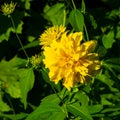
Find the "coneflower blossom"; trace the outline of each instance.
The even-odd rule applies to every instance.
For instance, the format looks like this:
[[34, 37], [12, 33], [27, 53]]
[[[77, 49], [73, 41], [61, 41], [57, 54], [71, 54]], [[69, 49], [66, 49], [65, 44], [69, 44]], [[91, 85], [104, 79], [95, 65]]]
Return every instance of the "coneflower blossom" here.
[[62, 26], [55, 26], [51, 27], [44, 31], [42, 35], [40, 37], [40, 46], [41, 44], [43, 49], [48, 46], [50, 46], [51, 43], [55, 40], [55, 41], [59, 40], [59, 39], [64, 32], [65, 34], [66, 27], [65, 27], [61, 25]]
[[100, 62], [98, 59], [98, 54], [93, 52], [96, 46], [96, 41], [93, 40], [82, 43], [81, 44], [82, 38], [82, 32], [76, 32], [68, 35], [66, 34], [68, 33], [63, 33], [59, 39], [59, 41], [54, 40], [50, 45], [49, 47], [45, 47], [43, 53], [45, 57], [45, 58], [43, 61], [45, 65], [45, 67], [49, 69], [49, 79], [57, 84], [61, 79], [63, 81], [63, 85], [69, 90], [78, 83], [84, 83], [91, 77], [95, 74], [95, 72], [99, 70], [100, 68]]

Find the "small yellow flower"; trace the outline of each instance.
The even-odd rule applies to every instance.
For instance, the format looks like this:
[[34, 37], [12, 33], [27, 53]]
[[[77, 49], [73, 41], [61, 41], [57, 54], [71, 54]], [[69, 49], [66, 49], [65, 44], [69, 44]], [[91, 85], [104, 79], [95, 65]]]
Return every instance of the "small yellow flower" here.
[[42, 47], [43, 49], [48, 46], [50, 46], [51, 43], [55, 40], [55, 41], [59, 41], [59, 39], [63, 33], [65, 33], [66, 28], [65, 27], [61, 25], [62, 26], [55, 26], [51, 27], [43, 32], [43, 33], [40, 37], [40, 45], [44, 46]]
[[16, 3], [13, 3], [12, 0], [10, 4], [6, 3], [3, 3], [5, 4], [1, 6], [1, 11], [2, 11], [4, 15], [11, 15], [9, 14], [13, 13], [14, 10], [16, 6]]
[[43, 61], [45, 65], [45, 67], [49, 69], [49, 74], [50, 80], [55, 82], [56, 84], [61, 80], [63, 80], [63, 85], [69, 90], [78, 83], [84, 83], [95, 74], [95, 72], [99, 70], [100, 68], [100, 62], [98, 59], [98, 55], [97, 53], [93, 53], [94, 50], [96, 45], [96, 41], [92, 40], [87, 42], [81, 43], [82, 39], [82, 32], [75, 32], [77, 33], [72, 33], [68, 35], [66, 33], [62, 34], [61, 38], [60, 38], [59, 42], [54, 40], [51, 44], [50, 47], [45, 47], [44, 52], [43, 51], [45, 58]]

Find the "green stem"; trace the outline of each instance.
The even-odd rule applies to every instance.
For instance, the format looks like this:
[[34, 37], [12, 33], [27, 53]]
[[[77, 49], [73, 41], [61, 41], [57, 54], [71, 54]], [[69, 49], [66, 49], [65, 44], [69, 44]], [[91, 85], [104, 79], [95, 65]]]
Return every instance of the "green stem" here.
[[62, 101], [61, 97], [59, 96], [54, 87], [52, 84], [50, 84], [53, 90], [60, 100]]
[[75, 10], [76, 8], [74, 1], [72, 0], [72, 3]]
[[84, 23], [84, 27], [86, 35], [87, 40], [88, 42], [89, 38], [86, 26]]
[[13, 16], [10, 16], [13, 27], [15, 31], [16, 36], [21, 46], [24, 53], [28, 59], [29, 59], [29, 58], [26, 52], [20, 39], [16, 31], [16, 29], [14, 21], [12, 17]]
[[[13, 114], [15, 118], [13, 119], [16, 120], [17, 120], [15, 111], [12, 103], [10, 99], [6, 93], [5, 95], [12, 109]], [[4, 92], [4, 89], [3, 90]]]

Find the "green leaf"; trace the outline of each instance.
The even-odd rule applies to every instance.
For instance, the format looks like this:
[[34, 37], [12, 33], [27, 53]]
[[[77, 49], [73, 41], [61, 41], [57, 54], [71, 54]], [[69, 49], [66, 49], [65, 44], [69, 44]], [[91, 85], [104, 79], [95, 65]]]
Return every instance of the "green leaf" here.
[[116, 38], [119, 39], [120, 39], [120, 27], [118, 25], [117, 29]]
[[7, 89], [6, 87], [5, 91], [10, 94], [11, 97], [16, 98], [20, 98], [21, 96], [20, 82], [18, 81], [14, 81], [10, 80], [10, 82], [8, 79], [7, 84]]
[[[38, 39], [37, 41], [33, 41], [33, 42], [26, 44], [28, 45], [23, 46], [24, 49], [28, 49], [29, 48], [38, 46], [40, 43], [40, 41]], [[23, 48], [19, 49], [22, 50], [22, 49]]]
[[82, 13], [78, 10], [76, 9], [74, 9], [70, 12], [69, 21], [73, 28], [77, 31], [83, 31], [84, 21], [84, 17]]
[[107, 34], [103, 35], [102, 40], [102, 42], [104, 46], [106, 49], [111, 48], [114, 42], [115, 42], [114, 37], [114, 31], [111, 31]]
[[103, 105], [99, 104], [97, 105], [92, 105], [88, 106], [88, 111], [91, 113], [89, 114], [94, 114], [99, 112], [103, 109]]
[[87, 95], [83, 92], [79, 92], [75, 94], [74, 99], [78, 100], [81, 104], [81, 105], [86, 106], [88, 105], [89, 99]]
[[69, 112], [76, 116], [80, 116], [83, 120], [93, 120], [89, 112], [87, 107], [85, 106], [80, 106], [79, 103], [75, 103], [71, 104], [68, 104], [67, 106], [68, 112]]
[[105, 61], [105, 62], [114, 64], [119, 65], [120, 65], [120, 58], [110, 58], [106, 60]]
[[29, 91], [33, 88], [34, 82], [34, 74], [33, 69], [29, 68], [30, 69], [23, 69], [19, 70], [20, 74], [19, 72], [20, 80], [21, 87], [20, 85], [21, 89], [21, 94], [22, 96], [21, 101], [23, 102], [25, 109], [27, 105], [27, 95]]
[[97, 75], [96, 78], [100, 80], [100, 81], [104, 83], [110, 87], [112, 87], [112, 86], [114, 83], [114, 81], [112, 80], [107, 76], [103, 74], [99, 75]]
[[85, 13], [85, 10], [86, 8], [84, 0], [82, 0], [81, 11], [81, 12]]
[[104, 57], [106, 55], [107, 51], [107, 49], [103, 46], [100, 45], [97, 51], [100, 57]]
[[26, 65], [28, 61], [26, 59], [22, 59], [15, 56], [14, 58], [9, 61], [9, 63], [12, 67], [19, 68], [26, 67]]
[[10, 94], [11, 97], [16, 98], [20, 98], [21, 97], [20, 84], [18, 80], [19, 79], [18, 72], [18, 68], [14, 66], [13, 65], [11, 61], [12, 61], [12, 60], [8, 62], [4, 60], [2, 60], [0, 64], [0, 79], [3, 83], [3, 89], [9, 94]]
[[65, 116], [65, 114], [63, 110], [62, 111], [62, 107], [61, 107], [55, 103], [48, 101], [50, 102], [43, 104], [45, 103], [41, 103], [41, 105], [28, 116], [26, 120], [64, 120]]
[[49, 73], [48, 69], [43, 68], [41, 71], [43, 78], [44, 79], [46, 83], [48, 83], [52, 86], [54, 86], [59, 92], [61, 90], [60, 83], [56, 84], [54, 82], [50, 81], [50, 79], [48, 75], [48, 71]]
[[11, 120], [21, 120], [28, 116], [29, 115], [25, 113], [21, 113], [19, 114], [1, 114], [1, 116], [6, 118], [7, 120], [7, 118]]
[[64, 23], [64, 17], [65, 5], [62, 3], [58, 3], [52, 6], [51, 7], [47, 5], [44, 9], [44, 13], [46, 16], [45, 17], [52, 22], [53, 25], [60, 25]]
[[7, 103], [4, 102], [0, 94], [0, 113], [3, 112], [7, 112], [11, 110], [9, 106], [8, 107]]
[[111, 89], [109, 90], [116, 92], [114, 91], [118, 91], [118, 89], [113, 87], [114, 83], [115, 82], [111, 79], [110, 79], [108, 75], [101, 74], [100, 76], [100, 74], [96, 76], [96, 78], [105, 84]]
[[91, 23], [94, 29], [98, 28], [97, 27], [97, 24], [93, 16], [91, 15], [89, 15]]
[[[14, 29], [11, 21], [9, 17], [8, 19], [8, 17], [1, 14], [0, 15], [0, 22], [1, 20], [0, 24], [1, 28], [0, 26], [0, 42], [2, 42], [4, 40], [8, 40], [10, 36], [11, 31], [12, 32], [15, 32], [15, 29]], [[22, 33], [22, 28], [23, 22], [21, 20], [23, 16], [23, 12], [15, 11], [14, 13], [13, 11], [12, 17], [14, 21], [16, 29], [17, 34], [18, 33]], [[6, 24], [3, 24], [4, 23]]]
[[57, 103], [55, 104], [60, 103], [60, 99], [56, 94], [52, 94], [48, 96], [47, 96], [41, 100], [43, 104], [44, 103], [47, 103], [51, 101], [53, 103]]

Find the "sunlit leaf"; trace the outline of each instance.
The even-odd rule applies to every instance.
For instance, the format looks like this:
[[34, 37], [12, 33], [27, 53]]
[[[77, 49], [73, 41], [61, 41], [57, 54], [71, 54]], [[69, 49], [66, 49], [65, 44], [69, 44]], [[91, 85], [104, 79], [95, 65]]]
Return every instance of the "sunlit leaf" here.
[[55, 94], [50, 94], [52, 95], [47, 96], [41, 100], [43, 104], [44, 103], [47, 103], [51, 101], [52, 103], [56, 103], [56, 104], [60, 102], [60, 98]]
[[50, 102], [46, 103], [44, 105], [44, 103], [40, 105], [37, 109], [28, 116], [26, 120], [39, 120], [37, 119], [41, 120], [45, 119], [46, 120], [54, 120], [52, 119], [57, 120], [64, 120], [65, 116], [65, 114], [60, 106], [55, 103]]
[[102, 39], [102, 42], [104, 46], [106, 49], [111, 48], [114, 42], [115, 42], [114, 37], [114, 31], [110, 31], [109, 33], [104, 35]]
[[[11, 19], [6, 16], [5, 16], [1, 14], [0, 15], [0, 21], [1, 19], [0, 26], [1, 26], [0, 29], [0, 42], [2, 42], [4, 40], [8, 40], [10, 36], [11, 31], [12, 32], [15, 32], [15, 30], [12, 24], [12, 23]], [[17, 33], [21, 33], [22, 32], [22, 28], [23, 22], [21, 20], [23, 16], [23, 12], [20, 13], [21, 12], [17, 11], [13, 13], [12, 16], [13, 19], [15, 24], [16, 30]], [[19, 14], [19, 17], [18, 15]], [[6, 24], [3, 24], [4, 23]]]
[[17, 67], [13, 66], [13, 65], [10, 60], [9, 62], [8, 62], [4, 60], [2, 60], [2, 62], [0, 64], [0, 80], [3, 81], [3, 89], [9, 94], [10, 94], [11, 97], [16, 98], [20, 98], [21, 97], [21, 93], [20, 86], [18, 79], [19, 79], [18, 72], [18, 71]]
[[[29, 48], [38, 46], [40, 43], [40, 41], [33, 41], [33, 42], [26, 44], [28, 45], [23, 46], [24, 49], [28, 49]], [[22, 49], [23, 48], [19, 49], [22, 50]]]
[[74, 104], [68, 104], [67, 107], [68, 111], [72, 114], [76, 116], [80, 116], [83, 120], [93, 120], [86, 106], [81, 106], [77, 103], [72, 103]]
[[79, 101], [81, 104], [81, 105], [86, 106], [88, 105], [89, 99], [87, 95], [83, 92], [79, 92], [75, 94], [74, 99]]
[[11, 110], [12, 109], [8, 106], [10, 105], [6, 105], [8, 104], [4, 102], [0, 94], [0, 113], [3, 112], [7, 112]]
[[47, 5], [44, 9], [44, 13], [45, 13], [47, 19], [51, 21], [53, 25], [59, 25], [63, 24], [64, 20], [64, 15], [65, 7], [63, 3], [58, 3], [52, 6], [51, 7]]
[[84, 18], [82, 13], [78, 10], [76, 9], [74, 9], [70, 12], [69, 21], [73, 28], [77, 31], [83, 31], [84, 22]]
[[88, 106], [88, 111], [89, 109], [90, 114], [94, 114], [99, 112], [103, 109], [103, 105], [99, 104], [97, 105], [92, 105]]
[[25, 109], [27, 105], [27, 95], [29, 91], [33, 88], [34, 82], [34, 74], [32, 69], [31, 68], [29, 69], [22, 69], [19, 71], [20, 73], [19, 72], [20, 80], [21, 94], [22, 96], [21, 100], [24, 104]]
[[86, 8], [84, 0], [82, 0], [81, 7], [81, 12], [85, 13]]
[[19, 120], [23, 119], [29, 115], [25, 113], [15, 114], [3, 114], [3, 113], [0, 115], [6, 119], [15, 120]]

